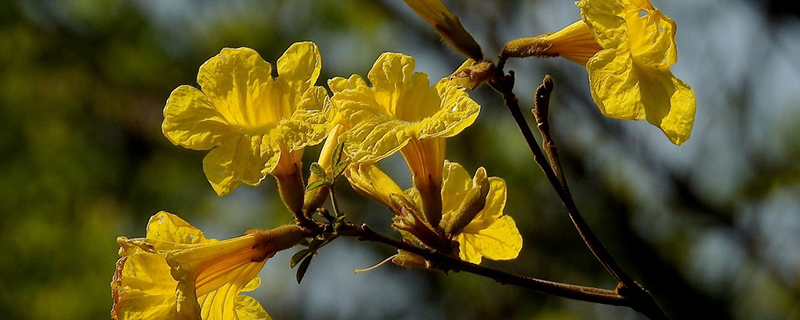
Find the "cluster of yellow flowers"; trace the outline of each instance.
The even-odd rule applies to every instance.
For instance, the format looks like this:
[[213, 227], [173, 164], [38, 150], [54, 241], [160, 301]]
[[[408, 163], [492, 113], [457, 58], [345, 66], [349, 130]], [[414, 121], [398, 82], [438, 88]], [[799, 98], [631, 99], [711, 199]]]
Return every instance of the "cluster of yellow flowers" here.
[[[432, 86], [426, 73], [415, 72], [414, 58], [398, 53], [383, 53], [364, 79], [357, 75], [327, 81], [331, 93], [316, 84], [322, 67], [319, 49], [312, 42], [293, 43], [277, 61], [277, 77], [273, 78], [271, 65], [251, 48], [226, 48], [201, 66], [197, 78], [200, 89], [184, 85], [173, 90], [164, 109], [163, 133], [173, 144], [196, 150], [210, 150], [203, 160], [203, 170], [214, 191], [222, 197], [242, 185], [257, 186], [268, 174], [276, 178], [283, 202], [297, 220], [310, 219], [326, 200], [326, 188], [306, 189], [300, 163], [305, 147], [325, 142], [317, 164], [330, 175], [334, 170], [337, 146], [341, 144], [348, 164], [343, 173], [352, 187], [360, 193], [385, 205], [395, 214], [392, 225], [407, 241], [477, 264], [483, 259], [516, 259], [523, 241], [513, 219], [502, 212], [506, 202], [506, 184], [501, 178], [489, 177], [482, 167], [472, 176], [459, 164], [445, 160], [445, 139], [456, 135], [475, 122], [481, 107], [469, 97], [464, 87], [476, 88], [455, 76], [442, 79]], [[255, 230], [237, 238], [221, 241], [206, 238], [202, 232], [174, 215], [162, 211], [150, 218], [145, 239], [118, 238], [121, 254], [112, 283], [114, 319], [270, 319], [256, 299], [238, 294], [259, 287], [257, 274], [274, 253], [295, 246], [314, 233], [308, 227], [288, 225], [269, 230]], [[560, 55], [587, 66], [593, 96], [604, 115], [625, 119], [645, 119], [661, 128], [674, 144], [683, 143], [689, 136], [694, 116], [694, 97], [690, 88], [671, 74], [667, 67], [675, 62], [674, 23], [644, 0], [582, 0], [579, 4], [583, 20], [553, 34], [511, 41], [504, 52], [507, 56]], [[481, 58], [458, 21], [439, 0], [405, 0], [419, 14], [444, 34], [474, 56], [460, 70]], [[413, 187], [403, 191], [376, 163], [399, 151], [411, 170]], [[414, 256], [401, 252], [403, 265], [413, 264]], [[321, 179], [319, 174], [311, 174], [308, 183]]]
[[[386, 204], [398, 213], [396, 227], [421, 245], [428, 245], [446, 252], [478, 264], [483, 256], [495, 259], [515, 258], [521, 248], [521, 237], [511, 218], [502, 215], [506, 194], [503, 179], [488, 178], [482, 167], [473, 181], [460, 165], [444, 161], [445, 138], [452, 137], [474, 122], [480, 108], [463, 89], [446, 79], [431, 87], [427, 74], [414, 72], [414, 58], [396, 53], [387, 53], [380, 56], [368, 76], [371, 87], [359, 76], [331, 79], [328, 84], [333, 92], [331, 99], [323, 87], [315, 86], [321, 67], [319, 52], [314, 43], [294, 43], [278, 61], [278, 78], [271, 77], [271, 66], [250, 48], [225, 49], [202, 65], [197, 79], [202, 91], [190, 86], [179, 86], [171, 95], [164, 110], [163, 133], [174, 144], [197, 150], [211, 150], [202, 162], [205, 175], [219, 196], [226, 195], [241, 184], [256, 185], [269, 174], [277, 179], [285, 205], [294, 214], [308, 214], [320, 205], [319, 194], [305, 191], [300, 162], [304, 147], [317, 144], [328, 136], [318, 163], [327, 170], [332, 170], [333, 146], [342, 142], [350, 164], [344, 174], [355, 189]], [[223, 241], [209, 240], [198, 230], [172, 214], [161, 212], [151, 219], [146, 237], [141, 239], [119, 238], [121, 258], [112, 284], [115, 303], [113, 314], [116, 319], [186, 318], [223, 319], [232, 317], [260, 319], [267, 315], [256, 301], [237, 293], [254, 289], [258, 283], [255, 276], [270, 255], [299, 243], [311, 233], [298, 226], [285, 226], [266, 231], [253, 231], [242, 237]], [[403, 191], [374, 164], [399, 150], [404, 155], [413, 174], [414, 188]]]

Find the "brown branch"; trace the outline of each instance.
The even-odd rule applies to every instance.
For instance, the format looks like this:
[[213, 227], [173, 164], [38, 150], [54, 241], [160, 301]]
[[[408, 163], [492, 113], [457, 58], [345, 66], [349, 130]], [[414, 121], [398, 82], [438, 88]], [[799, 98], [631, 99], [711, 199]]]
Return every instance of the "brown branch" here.
[[539, 279], [513, 274], [500, 270], [471, 263], [425, 248], [420, 247], [385, 236], [372, 230], [366, 225], [359, 226], [352, 224], [344, 224], [338, 231], [338, 235], [356, 238], [361, 241], [377, 242], [391, 246], [399, 250], [407, 251], [417, 255], [430, 262], [433, 268], [443, 271], [465, 272], [489, 278], [503, 285], [511, 285], [525, 288], [570, 299], [617, 306], [631, 306], [630, 301], [625, 297], [612, 290], [567, 284]]
[[617, 290], [619, 294], [631, 300], [630, 307], [646, 315], [651, 319], [669, 319], [646, 290], [632, 279], [618, 264], [601, 242], [594, 234], [579, 212], [572, 197], [566, 187], [566, 182], [562, 183], [539, 147], [536, 140], [521, 111], [518, 100], [513, 92], [514, 84], [514, 72], [510, 70], [507, 76], [498, 66], [496, 75], [489, 83], [491, 87], [503, 96], [505, 103], [533, 154], [534, 158], [555, 190], [564, 205], [573, 224], [584, 242], [596, 258], [603, 266], [619, 283]]

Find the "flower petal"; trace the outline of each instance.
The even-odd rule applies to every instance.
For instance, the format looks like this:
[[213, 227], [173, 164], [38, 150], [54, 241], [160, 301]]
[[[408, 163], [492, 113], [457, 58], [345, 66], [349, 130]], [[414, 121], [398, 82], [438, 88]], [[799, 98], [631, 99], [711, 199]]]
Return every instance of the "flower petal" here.
[[446, 17], [453, 17], [453, 16], [440, 0], [404, 0], [407, 4], [410, 7], [421, 17], [433, 26], [437, 26]]
[[[238, 295], [249, 281], [256, 276], [263, 266], [265, 261], [258, 263], [250, 263], [240, 268], [228, 271], [225, 284], [221, 285], [215, 290], [198, 297], [198, 302], [201, 307], [201, 315], [204, 320], [254, 319], [260, 319], [249, 316], [247, 312], [240, 312], [248, 310], [237, 310], [238, 302]], [[242, 314], [249, 317], [240, 318]], [[266, 314], [259, 304], [258, 307]], [[244, 306], [252, 308], [255, 306]]]
[[425, 73], [413, 73], [415, 63], [412, 57], [397, 53], [384, 53], [376, 61], [368, 76], [373, 86], [375, 100], [389, 114], [402, 121], [416, 122], [430, 116], [438, 111], [440, 106], [440, 99], [436, 89], [431, 87], [429, 78]]
[[[693, 91], [690, 86], [676, 77], [668, 70], [651, 69], [653, 70], [648, 70], [647, 85], [654, 88], [663, 88], [669, 97], [669, 101], [668, 110], [658, 110], [652, 113], [654, 117], [650, 117], [650, 105], [657, 107], [666, 107], [663, 103], [659, 104], [654, 102], [648, 104], [648, 101], [661, 101], [665, 98], [657, 94], [664, 91], [654, 89], [643, 92], [643, 99], [648, 107], [648, 121], [653, 124], [661, 128], [670, 141], [677, 145], [681, 144], [689, 139], [692, 131], [695, 118], [696, 108], [696, 99]], [[667, 113], [662, 116], [665, 111]]]
[[195, 150], [207, 150], [217, 146], [220, 142], [231, 130], [225, 118], [214, 107], [201, 91], [191, 86], [181, 85], [173, 91], [167, 101], [164, 111], [164, 121], [162, 125], [163, 134], [174, 144]]
[[342, 117], [352, 127], [341, 136], [340, 140], [345, 143], [345, 150], [354, 162], [375, 162], [387, 157], [397, 151], [405, 145], [411, 137], [402, 129], [407, 128], [410, 124], [395, 120], [387, 109], [377, 103], [374, 91], [357, 75], [353, 75], [349, 79], [339, 78], [330, 79], [329, 83], [334, 93], [331, 100]]
[[466, 227], [464, 227], [463, 232], [477, 234], [482, 230], [488, 228], [495, 223], [503, 215], [503, 211], [507, 200], [507, 193], [505, 181], [503, 179], [495, 177], [489, 177], [490, 188], [485, 201], [484, 207]]
[[255, 136], [245, 136], [233, 137], [225, 141], [218, 147], [210, 151], [203, 160], [203, 168], [207, 178], [218, 195], [222, 196], [228, 194], [242, 183], [253, 186], [258, 185], [268, 172], [272, 172], [278, 161], [280, 152], [275, 150], [276, 144], [264, 140], [263, 136], [257, 135]]
[[627, 0], [583, 0], [578, 4], [581, 8], [581, 15], [583, 19], [589, 26], [597, 41], [606, 49], [617, 48], [626, 48], [630, 50], [638, 63], [648, 63], [656, 66], [667, 67], [675, 63], [677, 59], [675, 40], [676, 25], [671, 19], [652, 6], [649, 1], [634, 2]]
[[254, 278], [244, 286], [241, 290], [243, 292], [249, 292], [253, 291], [259, 287], [261, 287], [260, 286], [262, 282], [260, 277], [254, 277]]
[[626, 13], [628, 45], [637, 63], [663, 67], [668, 67], [677, 61], [677, 53], [675, 39], [676, 25], [674, 21], [656, 9], [651, 6], [648, 8], [637, 8], [630, 10]]
[[387, 114], [395, 115], [395, 109], [398, 105], [397, 102], [408, 84], [413, 83], [413, 79], [415, 63], [413, 58], [409, 56], [397, 53], [388, 52], [380, 55], [369, 72], [368, 77], [372, 85], [374, 93], [374, 99], [383, 109]]
[[139, 253], [121, 258], [112, 285], [114, 300], [114, 306], [112, 312], [112, 318], [121, 320], [132, 319], [190, 319], [178, 313], [175, 291], [178, 282], [170, 276], [170, 267], [160, 255], [147, 253]]
[[494, 260], [506, 260], [516, 258], [521, 250], [522, 246], [522, 238], [512, 218], [508, 216], [503, 216], [490, 226], [476, 234], [468, 233], [462, 233], [457, 238], [460, 244], [460, 256], [463, 260], [475, 263], [480, 263], [482, 256]]
[[299, 96], [293, 115], [288, 119], [282, 120], [278, 126], [279, 130], [270, 131], [271, 139], [275, 141], [279, 141], [290, 151], [300, 150], [308, 146], [318, 144], [326, 137], [327, 133], [331, 126], [327, 116], [331, 107], [327, 92], [324, 87], [318, 86], [305, 91], [300, 97]]
[[376, 118], [362, 120], [363, 126], [354, 127], [342, 136], [345, 146], [346, 153], [356, 162], [373, 163], [383, 159], [393, 154], [407, 144], [411, 137], [403, 128], [408, 125], [396, 120]]
[[272, 320], [272, 319], [258, 301], [252, 297], [248, 296], [240, 296], [242, 295], [236, 297], [235, 306], [236, 312], [238, 319], [243, 320]]
[[358, 75], [352, 74], [349, 78], [337, 77], [328, 80], [328, 86], [335, 95], [335, 93], [347, 90], [369, 90], [368, 86], [364, 79]]
[[146, 238], [154, 240], [184, 244], [195, 244], [208, 242], [203, 232], [190, 224], [176, 215], [169, 213], [165, 211], [161, 211], [151, 217], [148, 223]]
[[384, 159], [405, 146], [412, 136], [405, 130], [413, 124], [395, 119], [388, 114], [362, 91], [348, 90], [337, 94], [334, 99], [343, 117], [352, 127], [339, 138], [345, 143], [345, 150], [354, 162], [374, 162]]
[[668, 69], [638, 65], [625, 50], [605, 49], [593, 57], [587, 64], [592, 95], [595, 101], [603, 114], [612, 118], [623, 119], [647, 120], [652, 124], [660, 128], [674, 144], [679, 145], [688, 139], [693, 125], [696, 105], [694, 94], [689, 86], [673, 76]]
[[[271, 75], [271, 67], [255, 50], [248, 48], [224, 48], [221, 52], [204, 63], [200, 68], [197, 81], [211, 103], [229, 123], [245, 127], [256, 127], [270, 120], [276, 121], [282, 117], [287, 117], [291, 110], [283, 110], [289, 105], [288, 101], [272, 101], [275, 97], [282, 98], [280, 91], [289, 89], [279, 87], [273, 88], [274, 82]], [[275, 89], [279, 92], [269, 92]]]
[[[472, 184], [472, 180], [468, 172], [459, 164], [445, 160], [443, 172], [442, 192], [442, 210], [445, 215], [453, 214], [459, 207], [464, 200], [468, 191], [471, 189]], [[447, 220], [446, 216], [443, 220]]]
[[321, 59], [318, 47], [313, 42], [299, 42], [291, 45], [277, 61], [277, 65], [279, 78], [286, 81], [295, 93], [302, 93], [315, 84], [319, 76], [321, 67]]
[[416, 130], [418, 139], [423, 139], [433, 137], [440, 137], [445, 138], [455, 136], [473, 123], [477, 119], [480, 109], [480, 105], [470, 98], [465, 88], [459, 87], [453, 82], [444, 78], [435, 86], [441, 98], [440, 105], [435, 113], [419, 122]]
[[625, 44], [627, 40], [626, 29], [626, 23], [623, 14], [625, 11], [625, 0], [583, 0], [575, 4], [580, 7], [582, 20], [590, 27], [592, 33], [603, 48], [617, 48]]

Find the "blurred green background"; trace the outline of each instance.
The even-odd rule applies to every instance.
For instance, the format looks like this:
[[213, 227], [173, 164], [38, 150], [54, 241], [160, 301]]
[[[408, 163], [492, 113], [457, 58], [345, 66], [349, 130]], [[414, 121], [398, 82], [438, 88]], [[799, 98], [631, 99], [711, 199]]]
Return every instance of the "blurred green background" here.
[[[418, 70], [436, 79], [448, 75], [464, 60], [439, 40], [430, 27], [399, 0], [210, 1], [206, 0], [0, 0], [0, 272], [0, 319], [107, 319], [111, 307], [110, 282], [117, 256], [116, 236], [142, 237], [148, 217], [161, 209], [175, 213], [217, 238], [234, 237], [253, 227], [269, 228], [291, 221], [269, 177], [257, 188], [241, 187], [225, 198], [216, 197], [202, 173], [202, 153], [172, 146], [161, 134], [162, 108], [171, 90], [182, 84], [194, 84], [198, 67], [224, 47], [249, 46], [273, 63], [292, 42], [310, 40], [321, 46], [323, 77], [365, 75], [380, 52], [395, 51], [415, 56]], [[514, 60], [507, 65], [517, 73], [517, 96], [530, 107], [533, 89], [547, 73], [557, 81], [551, 114], [553, 131], [578, 208], [625, 269], [648, 288], [674, 319], [800, 319], [800, 94], [800, 20], [779, 1], [711, 0], [655, 0], [654, 4], [678, 23], [679, 60], [671, 71], [694, 88], [699, 103], [693, 137], [681, 147], [672, 146], [656, 127], [641, 123], [616, 121], [602, 117], [590, 98], [585, 69], [562, 59]], [[394, 253], [389, 248], [342, 238], [320, 252], [300, 286], [287, 262], [294, 250], [276, 255], [261, 273], [265, 284], [254, 293], [275, 319], [644, 319], [630, 310], [567, 300], [499, 284], [472, 275], [431, 273], [388, 265], [356, 276], [351, 270], [368, 267]], [[555, 195], [531, 157], [500, 99], [486, 87], [471, 94], [484, 107], [476, 124], [448, 142], [448, 158], [473, 171], [480, 166], [509, 182], [508, 214], [515, 218], [526, 242], [518, 260], [485, 264], [530, 276], [570, 283], [613, 288], [615, 283], [585, 249]], [[572, 1], [541, 0], [444, 1], [493, 57], [507, 40], [554, 31], [580, 18]], [[340, 186], [344, 209], [355, 219], [390, 234], [388, 210], [359, 198], [344, 184]], [[396, 156], [381, 165], [405, 187], [411, 184], [403, 160]], [[304, 164], [312, 163], [319, 148], [308, 149]]]

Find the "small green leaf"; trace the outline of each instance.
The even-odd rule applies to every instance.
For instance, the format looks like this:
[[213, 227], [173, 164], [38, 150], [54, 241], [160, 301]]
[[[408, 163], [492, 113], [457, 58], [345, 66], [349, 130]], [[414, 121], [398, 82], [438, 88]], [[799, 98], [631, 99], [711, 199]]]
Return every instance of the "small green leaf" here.
[[314, 255], [313, 254], [304, 258], [300, 264], [297, 270], [296, 277], [298, 284], [301, 283], [302, 280], [309, 266], [312, 259], [313, 259]]
[[310, 169], [312, 173], [323, 178], [323, 180], [329, 180], [327, 174], [324, 169], [319, 163], [315, 162], [311, 164]]
[[290, 268], [294, 268], [300, 261], [314, 251], [307, 249], [302, 249], [293, 255], [290, 261]]
[[341, 176], [341, 175], [346, 168], [349, 164], [348, 160], [347, 161], [341, 162], [335, 165], [333, 175], [333, 179], [336, 179]]
[[323, 186], [329, 186], [329, 182], [325, 180], [316, 180], [318, 181], [311, 182], [306, 188], [307, 191], [310, 191], [319, 188]]
[[314, 238], [309, 244], [308, 249], [314, 251], [315, 251], [319, 248], [324, 244], [324, 239], [321, 239], [318, 237], [323, 235], [319, 235], [319, 236]]
[[334, 166], [338, 166], [342, 161], [343, 150], [344, 146], [344, 142], [340, 142], [336, 147], [333, 154], [333, 164]]
[[344, 221], [346, 216], [347, 215], [343, 214], [339, 216], [335, 218], [335, 219], [332, 223], [334, 230], [338, 230], [341, 225]]

